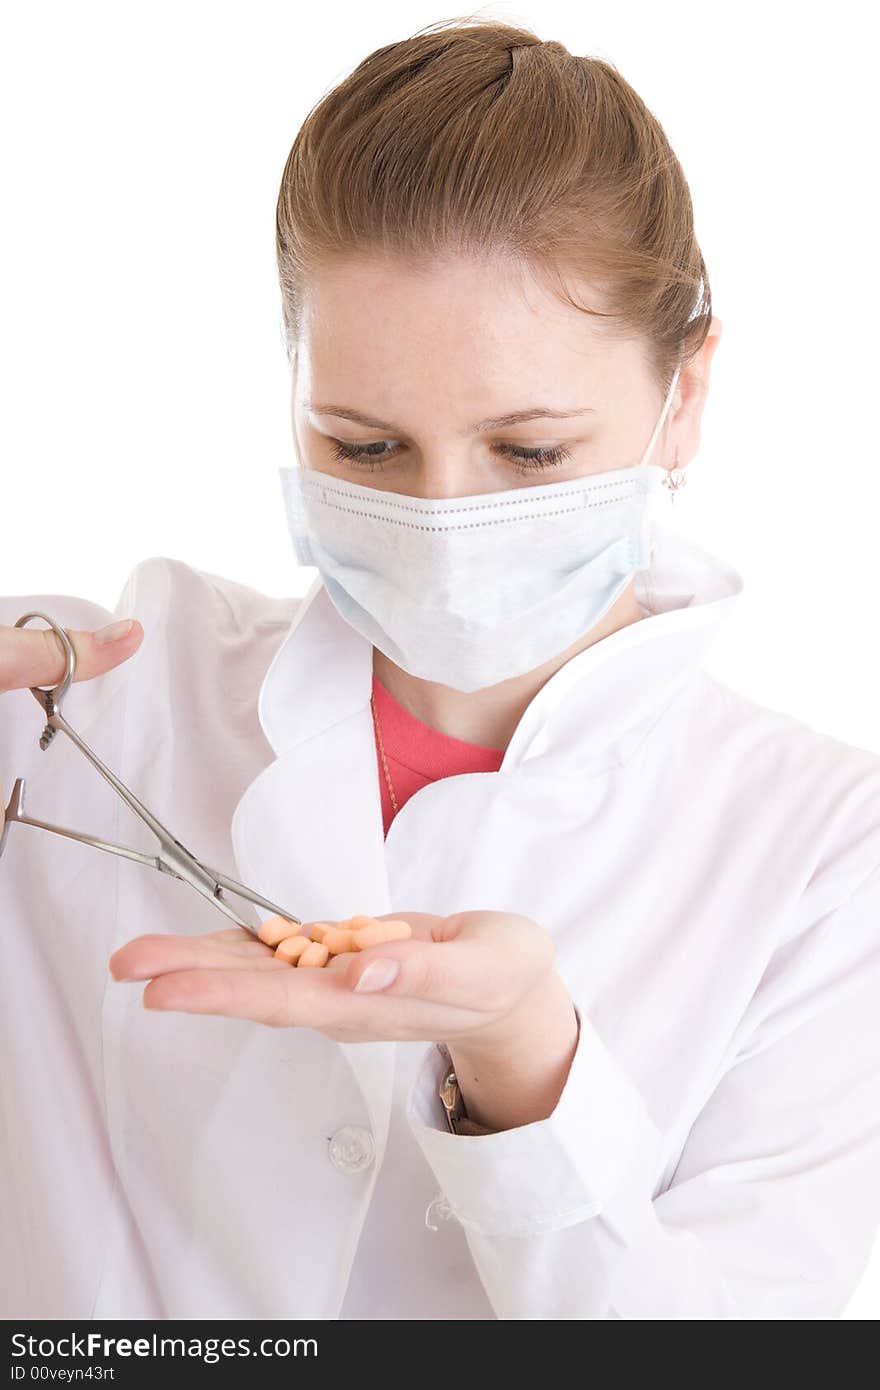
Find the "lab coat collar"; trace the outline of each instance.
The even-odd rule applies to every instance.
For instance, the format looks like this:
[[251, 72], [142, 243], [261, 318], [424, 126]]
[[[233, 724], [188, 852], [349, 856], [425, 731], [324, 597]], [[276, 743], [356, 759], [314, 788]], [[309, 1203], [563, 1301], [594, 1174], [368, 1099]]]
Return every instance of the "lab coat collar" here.
[[[509, 772], [535, 760], [554, 775], [597, 770], [626, 761], [680, 689], [700, 665], [722, 622], [730, 615], [743, 589], [743, 578], [734, 566], [653, 518], [650, 568], [635, 575], [634, 594], [647, 616], [612, 633], [572, 657], [547, 680], [525, 709], [506, 749], [500, 771]], [[318, 572], [300, 604], [290, 628], [268, 668], [258, 696], [258, 716], [269, 743], [278, 757], [368, 706], [372, 685], [372, 645], [338, 613]]]

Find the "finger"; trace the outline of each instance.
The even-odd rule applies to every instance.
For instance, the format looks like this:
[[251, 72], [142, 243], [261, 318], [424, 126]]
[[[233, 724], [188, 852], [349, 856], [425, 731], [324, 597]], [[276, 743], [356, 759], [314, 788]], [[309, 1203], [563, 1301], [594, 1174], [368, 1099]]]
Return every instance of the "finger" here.
[[322, 969], [296, 969], [274, 957], [269, 963], [276, 968], [270, 971], [207, 969], [173, 971], [152, 979], [144, 991], [142, 1001], [145, 1008], [236, 1017], [274, 1027], [293, 1026], [329, 1027], [353, 1013], [350, 994], [340, 973]]
[[[2, 690], [58, 685], [62, 680], [67, 670], [67, 653], [60, 638], [51, 627], [4, 627], [0, 628], [0, 678]], [[86, 680], [104, 673], [135, 653], [143, 640], [144, 630], [138, 620], [133, 620], [130, 631], [116, 640], [103, 643], [97, 641], [97, 633], [64, 629], [74, 648], [75, 658], [74, 682]]]
[[108, 959], [108, 969], [116, 981], [147, 979], [171, 971], [202, 968], [257, 969], [273, 965], [290, 967], [275, 957], [274, 951], [244, 929], [236, 928], [195, 936], [148, 934], [136, 938], [116, 950]]

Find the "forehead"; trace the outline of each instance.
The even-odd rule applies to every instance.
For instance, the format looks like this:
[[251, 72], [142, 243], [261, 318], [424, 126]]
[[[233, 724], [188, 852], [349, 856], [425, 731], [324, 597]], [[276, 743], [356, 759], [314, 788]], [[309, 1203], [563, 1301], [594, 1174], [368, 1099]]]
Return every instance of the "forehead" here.
[[[297, 369], [308, 377], [310, 389], [334, 400], [354, 384], [370, 389], [370, 403], [379, 413], [379, 393], [399, 400], [402, 384], [411, 392], [433, 391], [478, 414], [488, 398], [502, 393], [509, 407], [511, 392], [528, 389], [529, 395], [554, 393], [561, 398], [586, 386], [601, 390], [611, 376], [631, 363], [636, 345], [616, 340], [605, 324], [569, 305], [521, 263], [499, 258], [490, 260], [456, 256], [418, 264], [379, 257], [339, 259], [315, 272], [305, 290]], [[606, 302], [588, 286], [579, 285], [578, 294], [591, 307], [606, 310]]]

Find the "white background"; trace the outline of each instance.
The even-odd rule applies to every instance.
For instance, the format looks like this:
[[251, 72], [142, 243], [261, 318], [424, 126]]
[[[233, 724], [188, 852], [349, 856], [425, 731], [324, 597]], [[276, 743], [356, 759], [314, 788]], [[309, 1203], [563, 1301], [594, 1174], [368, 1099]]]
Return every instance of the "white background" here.
[[[134, 563], [163, 554], [278, 595], [304, 591], [315, 571], [296, 571], [276, 469], [294, 461], [273, 242], [275, 201], [287, 151], [309, 108], [372, 49], [463, 11], [415, 1], [307, 6], [270, 1], [99, 4], [7, 6], [0, 70], [2, 128], [0, 506], [0, 593], [82, 595], [112, 608]], [[745, 3], [554, 3], [482, 6], [480, 17], [510, 21], [616, 64], [660, 120], [686, 171], [723, 340], [715, 356], [700, 453], [668, 514], [676, 525], [741, 568], [744, 596], [706, 665], [735, 687], [853, 743], [880, 751], [880, 678], [875, 590], [880, 492], [877, 406], [876, 77], [870, 6]], [[847, 1316], [874, 1319], [880, 1311], [880, 1246]]]

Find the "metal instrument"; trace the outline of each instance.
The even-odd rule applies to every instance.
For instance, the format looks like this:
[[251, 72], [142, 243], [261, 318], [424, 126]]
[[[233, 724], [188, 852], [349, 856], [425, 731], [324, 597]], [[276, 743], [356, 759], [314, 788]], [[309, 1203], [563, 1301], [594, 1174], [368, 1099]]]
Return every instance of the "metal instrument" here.
[[246, 921], [227, 900], [224, 894], [233, 894], [300, 925], [301, 920], [252, 890], [204, 864], [176, 838], [102, 762], [61, 715], [60, 704], [73, 679], [76, 659], [75, 651], [66, 631], [45, 613], [35, 611], [21, 616], [14, 625], [20, 628], [34, 618], [41, 618], [53, 629], [63, 643], [67, 656], [66, 672], [61, 682], [52, 688], [31, 687], [31, 692], [43, 708], [47, 721], [40, 739], [40, 747], [47, 751], [59, 729], [67, 735], [126, 803], [157, 837], [160, 850], [153, 856], [128, 847], [104, 841], [91, 835], [30, 818], [24, 814], [25, 779], [18, 778], [14, 783], [9, 802], [5, 808], [0, 836], [0, 858], [3, 853], [11, 824], [18, 823], [33, 826], [115, 854], [172, 876], [192, 886], [230, 920], [256, 935], [257, 929]]

